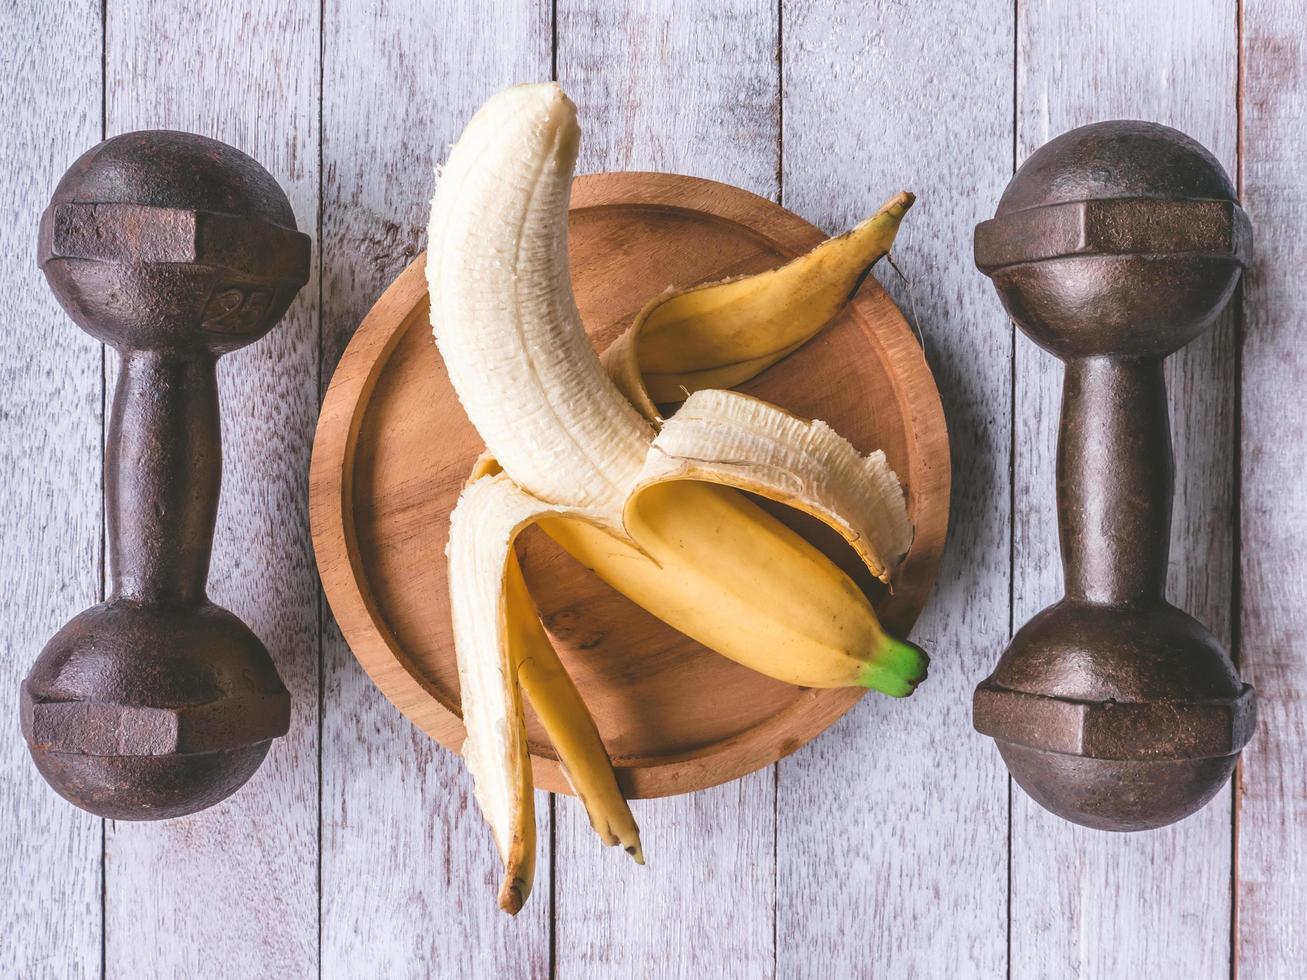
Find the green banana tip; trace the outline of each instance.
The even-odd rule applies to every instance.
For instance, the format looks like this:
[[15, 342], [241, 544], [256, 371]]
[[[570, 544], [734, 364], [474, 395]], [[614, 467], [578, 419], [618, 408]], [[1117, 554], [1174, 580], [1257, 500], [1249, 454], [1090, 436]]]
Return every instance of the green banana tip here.
[[911, 642], [887, 636], [883, 648], [859, 670], [858, 683], [862, 686], [899, 698], [910, 696], [927, 675], [929, 658], [925, 651]]

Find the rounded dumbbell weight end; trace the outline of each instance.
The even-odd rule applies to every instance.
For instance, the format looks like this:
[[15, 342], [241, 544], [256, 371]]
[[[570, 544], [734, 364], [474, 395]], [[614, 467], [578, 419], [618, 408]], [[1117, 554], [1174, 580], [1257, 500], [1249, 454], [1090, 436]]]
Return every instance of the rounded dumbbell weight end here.
[[1240, 751], [1251, 736], [1256, 714], [1251, 688], [1241, 683], [1227, 654], [1201, 623], [1165, 602], [1119, 607], [1063, 600], [1038, 614], [1018, 632], [993, 673], [974, 693], [974, 719], [977, 730], [994, 738], [1009, 769], [1020, 786], [1042, 806], [1075, 823], [1099, 829], [1123, 831], [1151, 829], [1180, 820], [1202, 807], [1228, 780]]
[[210, 806], [236, 791], [259, 767], [273, 738], [286, 734], [289, 722], [289, 697], [263, 644], [235, 615], [208, 602], [195, 607], [169, 607], [119, 599], [90, 608], [72, 619], [48, 642], [21, 689], [22, 728], [33, 758], [45, 779], [67, 800], [104, 818], [131, 820], [177, 817]]
[[1203, 146], [1181, 132], [1152, 122], [1112, 121], [1077, 128], [1050, 141], [1033, 154], [1010, 181], [993, 218], [976, 226], [975, 255], [978, 268], [990, 275], [1011, 317], [1034, 342], [1063, 359], [1101, 355], [1165, 357], [1207, 330], [1231, 296], [1251, 250], [1251, 229], [1224, 168]]
[[171, 131], [139, 131], [114, 137], [85, 152], [62, 177], [41, 220], [37, 258], [55, 295], [70, 317], [86, 331], [121, 350], [204, 349], [219, 355], [260, 339], [279, 321], [308, 277], [310, 240], [298, 231], [290, 202], [274, 178], [254, 159], [227, 144], [194, 134]]

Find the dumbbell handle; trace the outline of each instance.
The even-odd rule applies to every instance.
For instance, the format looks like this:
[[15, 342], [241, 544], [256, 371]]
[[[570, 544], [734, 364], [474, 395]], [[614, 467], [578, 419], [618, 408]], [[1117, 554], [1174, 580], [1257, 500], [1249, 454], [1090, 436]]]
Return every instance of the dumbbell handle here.
[[1168, 566], [1174, 470], [1162, 358], [1093, 357], [1066, 361], [1057, 462], [1057, 506], [1066, 593], [1071, 599], [1101, 604], [1135, 604], [1158, 600], [1164, 596]]
[[107, 528], [113, 598], [192, 605], [204, 600], [218, 504], [222, 464], [215, 357], [195, 349], [184, 351], [124, 350], [105, 446]]

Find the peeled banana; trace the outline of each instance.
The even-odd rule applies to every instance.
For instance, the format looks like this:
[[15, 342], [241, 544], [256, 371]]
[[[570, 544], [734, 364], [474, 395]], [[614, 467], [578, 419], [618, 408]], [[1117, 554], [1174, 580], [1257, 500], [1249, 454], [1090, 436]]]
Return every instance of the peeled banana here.
[[[574, 107], [555, 83], [513, 87], [494, 97], [476, 114], [447, 159], [432, 205], [427, 268], [434, 336], [461, 403], [488, 447], [451, 518], [447, 559], [466, 739], [462, 751], [505, 867], [500, 906], [515, 913], [528, 896], [534, 871], [534, 814], [521, 696], [524, 687], [600, 837], [642, 859], [639, 836], [592, 720], [553, 651], [512, 555], [516, 534], [534, 522], [612, 586], [674, 627], [730, 658], [776, 678], [804, 686], [865, 686], [907, 696], [925, 675], [926, 657], [916, 646], [886, 636], [863, 592], [824, 555], [734, 488], [741, 488], [811, 513], [838, 530], [883, 582], [912, 542], [900, 484], [879, 452], [865, 457], [823, 423], [797, 419], [773, 405], [710, 386], [739, 384], [807, 340], [837, 313], [891, 241], [912, 196], [901, 194], [862, 226], [771, 273], [662, 296], [650, 304], [602, 364], [588, 341], [572, 296], [567, 256], [567, 205], [580, 134]], [[669, 420], [660, 419], [655, 402], [686, 400]]]

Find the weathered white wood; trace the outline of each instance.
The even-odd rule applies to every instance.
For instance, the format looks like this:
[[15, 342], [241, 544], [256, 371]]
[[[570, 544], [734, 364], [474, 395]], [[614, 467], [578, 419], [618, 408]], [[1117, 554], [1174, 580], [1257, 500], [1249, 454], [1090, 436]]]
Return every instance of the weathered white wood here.
[[[240, 792], [219, 806], [191, 817], [158, 824], [111, 823], [106, 842], [106, 972], [109, 977], [186, 976], [222, 978], [312, 975], [317, 970], [318, 674], [317, 588], [310, 555], [305, 487], [317, 395], [318, 348], [317, 279], [313, 276], [288, 314], [267, 338], [220, 361], [219, 376], [223, 410], [224, 476], [209, 585], [211, 597], [240, 616], [267, 645], [293, 698], [290, 734], [274, 744], [262, 768]], [[249, 152], [277, 178], [292, 201], [299, 227], [316, 237], [317, 196], [319, 4], [262, 0], [242, 5], [109, 0], [107, 31], [107, 122], [110, 135], [138, 128], [178, 128], [221, 139]]]
[[[516, 920], [499, 911], [495, 902], [500, 865], [489, 832], [473, 800], [470, 780], [461, 761], [419, 732], [378, 692], [348, 651], [333, 622], [324, 631], [322, 902], [322, 976], [329, 978], [539, 977], [548, 975], [551, 908], [549, 796], [537, 793], [539, 862], [534, 893]], [[334, 0], [326, 6], [323, 107], [323, 388], [356, 326], [378, 295], [423, 246], [435, 167], [480, 103], [507, 84], [550, 78], [551, 24], [549, 2], [449, 2], [392, 6]], [[432, 541], [431, 561], [443, 560], [444, 541]]]
[[[1013, 787], [1011, 974], [1012, 978], [1155, 976], [1197, 978], [1225, 977], [1230, 969], [1231, 798], [1227, 788], [1201, 812], [1171, 829], [1120, 836], [1079, 828], [1050, 815]], [[1019, 4], [1017, 102], [1019, 162], [1049, 139], [1073, 127], [1101, 119], [1142, 118], [1175, 126], [1205, 143], [1233, 174], [1236, 160], [1236, 20], [1233, 0], [1171, 0], [1143, 5], [1124, 0], [1087, 5], [1033, 2]], [[1234, 387], [1234, 351], [1230, 319], [1226, 319], [1167, 363], [1177, 480], [1168, 596], [1229, 643], [1231, 621]], [[1062, 377], [1061, 364], [1020, 336], [1016, 356], [1015, 558], [1014, 620], [1017, 628], [1062, 592], [1054, 503], [1054, 459]]]
[[1238, 809], [1237, 975], [1243, 980], [1269, 980], [1307, 975], [1307, 937], [1301, 915], [1307, 907], [1307, 494], [1303, 487], [1303, 447], [1307, 445], [1303, 392], [1307, 384], [1307, 349], [1304, 345], [1307, 253], [1303, 216], [1307, 211], [1307, 165], [1302, 158], [1307, 124], [1307, 65], [1303, 64], [1304, 12], [1297, 0], [1258, 0], [1243, 6], [1243, 201], [1253, 223], [1256, 259], [1244, 287], [1242, 367], [1241, 610], [1239, 653], [1245, 679], [1257, 686], [1260, 724], [1242, 762], [1242, 797]]
[[[634, 804], [649, 865], [637, 868], [621, 852], [601, 847], [575, 799], [559, 798], [556, 805], [556, 975], [561, 978], [756, 978], [772, 975], [774, 892], [774, 772], [766, 769], [727, 786], [689, 796]], [[579, 107], [583, 131], [580, 170], [668, 170], [728, 181], [769, 197], [776, 197], [779, 142], [776, 3], [736, 0], [708, 5], [679, 0], [614, 5], [604, 0], [558, 0], [557, 76]]]
[[[559, 0], [559, 75], [583, 107], [586, 168], [655, 167], [701, 173], [777, 196], [829, 229], [843, 227], [900, 183], [922, 194], [896, 253], [916, 292], [881, 273], [904, 308], [916, 307], [948, 410], [956, 463], [954, 527], [936, 595], [914, 635], [936, 655], [932, 680], [908, 703], [870, 697], [834, 730], [772, 771], [689, 799], [638, 804], [651, 864], [640, 870], [598, 846], [573, 800], [559, 798], [557, 907], [550, 909], [549, 808], [543, 796], [539, 892], [516, 922], [493, 910], [495, 859], [460, 764], [398, 718], [327, 629], [323, 728], [321, 966], [324, 976], [549, 976], [552, 911], [557, 976], [1003, 976], [1006, 937], [1005, 784], [993, 748], [969, 731], [968, 693], [1001, 648], [1007, 628], [1008, 424], [1016, 418], [1015, 623], [1061, 591], [1051, 493], [1060, 367], [1019, 340], [1015, 416], [1007, 403], [1009, 335], [989, 286], [970, 266], [970, 225], [991, 211], [1011, 164], [1012, 4], [984, 0], [968, 5], [823, 2], [618, 5]], [[503, 83], [549, 76], [550, 1], [373, 5], [334, 0], [325, 9], [323, 333], [320, 361], [315, 281], [271, 338], [222, 362], [227, 469], [211, 588], [266, 640], [296, 698], [294, 727], [250, 785], [226, 805], [180, 823], [107, 828], [107, 976], [312, 976], [318, 966], [318, 609], [307, 537], [304, 480], [318, 388], [369, 302], [421, 243], [432, 162], [478, 102]], [[1237, 971], [1244, 978], [1299, 977], [1307, 960], [1299, 913], [1307, 903], [1307, 710], [1303, 709], [1307, 498], [1301, 488], [1302, 286], [1304, 206], [1302, 12], [1296, 0], [1245, 0], [1244, 200], [1256, 227], [1258, 260], [1244, 290], [1240, 651], [1246, 677], [1259, 687], [1263, 723], [1245, 757], [1239, 826]], [[101, 350], [59, 311], [32, 262], [35, 221], [62, 169], [100, 137], [100, 3], [7, 4], [0, 20], [0, 111], [7, 165], [0, 179], [0, 292], [12, 333], [1, 355], [0, 482], [9, 495], [0, 523], [0, 689], [12, 693], [46, 638], [100, 590]], [[1012, 977], [1226, 976], [1230, 954], [1230, 796], [1173, 830], [1126, 838], [1075, 830], [1013, 792]], [[208, 133], [250, 150], [287, 186], [304, 230], [317, 226], [319, 4], [108, 1], [108, 132], [163, 124]], [[1073, 4], [1025, 0], [1018, 5], [1018, 157], [1074, 124], [1115, 116], [1153, 118], [1182, 127], [1235, 165], [1235, 1]], [[15, 724], [0, 726], [0, 975], [95, 977], [101, 958], [101, 823], [57, 799], [34, 774]], [[1235, 347], [1229, 322], [1176, 358], [1170, 372], [1178, 482], [1171, 596], [1229, 640]], [[784, 47], [784, 166], [780, 160], [777, 41]]]
[[37, 980], [100, 976], [102, 822], [65, 802], [45, 785], [29, 759], [17, 722], [18, 685], [49, 638], [66, 620], [101, 597], [101, 348], [62, 312], [35, 263], [37, 221], [66, 166], [101, 138], [101, 22], [98, 2], [23, 8], [6, 4], [0, 15], [0, 118], [5, 150], [4, 176], [0, 178], [0, 301], [7, 330], [0, 352], [0, 484], [7, 500], [0, 510], [0, 693], [6, 717], [0, 727], [0, 974]]
[[1010, 330], [970, 256], [971, 228], [992, 206], [1011, 172], [1012, 5], [1004, 0], [979, 0], [968, 5], [805, 1], [784, 6], [784, 202], [833, 233], [849, 227], [901, 187], [918, 193], [894, 252], [910, 288], [884, 264], [876, 271], [908, 316], [917, 318], [948, 417], [954, 474], [950, 537], [934, 593], [912, 636], [932, 654], [931, 675], [911, 699], [899, 703], [871, 693], [832, 731], [779, 765], [777, 977], [1002, 977], [1006, 959], [1007, 780], [997, 753], [970, 729], [970, 693], [1007, 640], [1009, 613]]

